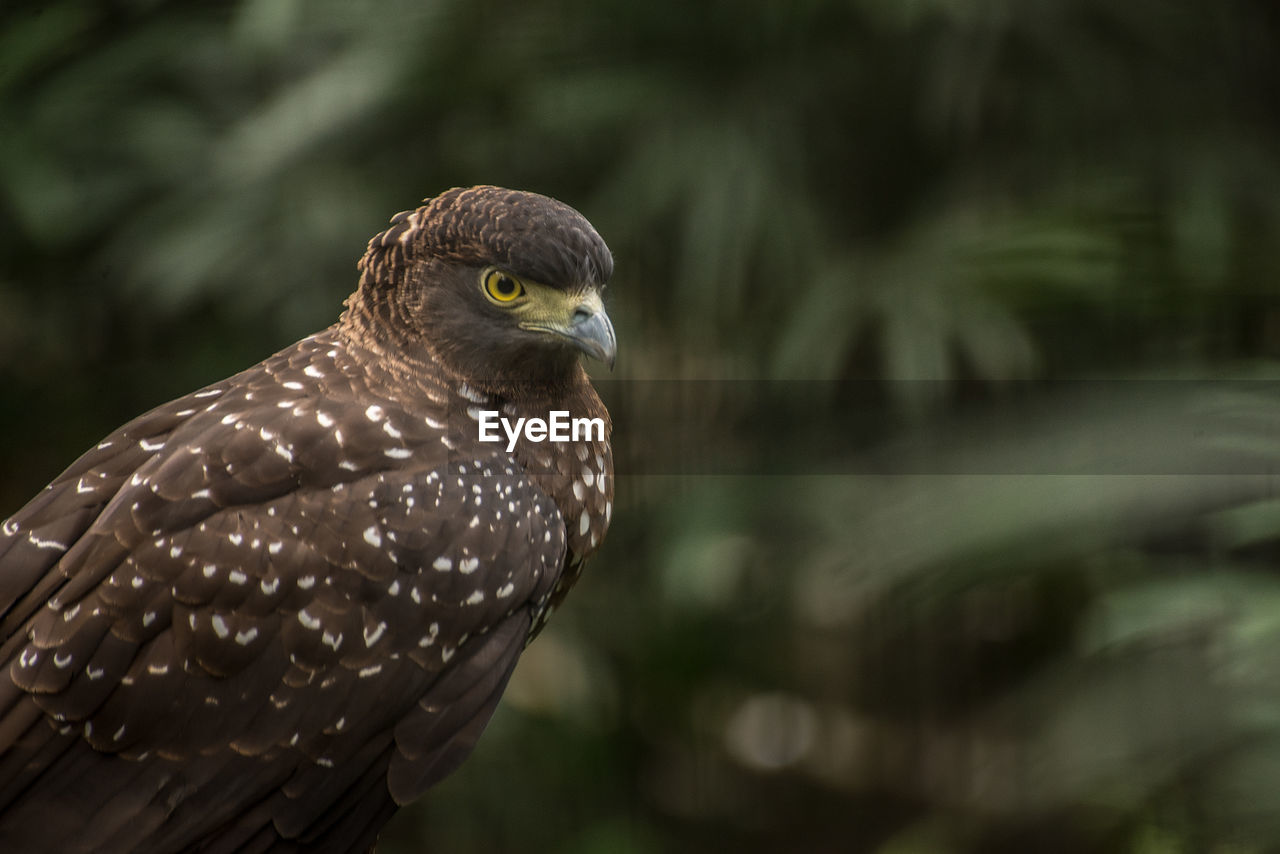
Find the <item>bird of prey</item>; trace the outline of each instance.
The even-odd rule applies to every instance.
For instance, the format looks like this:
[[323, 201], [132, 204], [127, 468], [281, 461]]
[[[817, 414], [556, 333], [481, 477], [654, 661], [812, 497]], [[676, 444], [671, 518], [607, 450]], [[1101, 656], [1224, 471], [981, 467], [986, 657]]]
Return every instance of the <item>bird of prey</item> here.
[[[600, 235], [578, 211], [545, 196], [485, 186], [450, 190], [395, 218], [366, 248], [358, 284], [338, 322], [244, 371], [143, 414], [103, 439], [0, 527], [0, 852], [370, 852], [387, 818], [453, 770], [467, 756], [497, 703], [519, 655], [598, 548], [612, 516], [613, 488], [608, 416], [579, 359], [581, 353], [613, 365], [616, 338], [601, 299], [614, 262]], [[555, 410], [603, 424], [557, 442], [525, 430], [514, 444], [479, 440], [482, 415], [545, 420]]]

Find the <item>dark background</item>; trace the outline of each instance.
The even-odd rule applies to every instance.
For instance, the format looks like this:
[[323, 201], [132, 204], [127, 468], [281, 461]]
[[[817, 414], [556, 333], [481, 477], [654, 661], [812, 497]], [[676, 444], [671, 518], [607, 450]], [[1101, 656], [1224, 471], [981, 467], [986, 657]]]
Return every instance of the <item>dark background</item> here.
[[574, 595], [526, 656], [486, 737], [464, 768], [391, 825], [383, 852], [461, 852], [1094, 852], [1250, 854], [1280, 850], [1280, 499], [1271, 476], [1280, 460], [1280, 119], [1280, 7], [1271, 0], [818, 0], [684, 3], [671, 0], [312, 0], [7, 2], [0, 16], [0, 513], [15, 509], [84, 449], [132, 415], [246, 366], [336, 319], [366, 241], [396, 212], [450, 186], [489, 182], [549, 193], [583, 210], [609, 242], [618, 263], [608, 302], [621, 341], [618, 368], [601, 386], [615, 416], [619, 491], [611, 535]]

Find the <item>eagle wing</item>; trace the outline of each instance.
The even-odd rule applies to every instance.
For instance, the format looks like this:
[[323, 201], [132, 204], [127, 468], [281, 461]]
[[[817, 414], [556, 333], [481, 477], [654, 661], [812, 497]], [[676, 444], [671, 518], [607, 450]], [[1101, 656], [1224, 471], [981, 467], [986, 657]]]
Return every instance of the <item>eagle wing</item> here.
[[314, 851], [366, 849], [389, 814], [454, 769], [475, 744], [564, 565], [567, 536], [558, 508], [499, 448], [475, 443], [473, 423], [438, 389], [408, 406], [372, 394], [331, 330], [305, 340], [241, 374], [174, 401], [128, 423], [80, 459], [0, 528], [0, 848], [7, 850], [170, 851], [202, 842], [211, 850], [267, 850], [289, 839]]

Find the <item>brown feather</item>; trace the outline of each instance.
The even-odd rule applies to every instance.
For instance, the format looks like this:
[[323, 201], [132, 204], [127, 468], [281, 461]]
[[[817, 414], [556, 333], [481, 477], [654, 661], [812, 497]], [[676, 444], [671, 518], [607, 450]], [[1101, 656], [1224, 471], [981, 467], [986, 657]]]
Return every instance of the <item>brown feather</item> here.
[[[478, 312], [467, 319], [481, 271], [491, 264], [571, 292], [602, 286], [613, 266], [607, 248], [583, 217], [552, 199], [494, 188], [450, 191], [402, 215], [368, 245], [360, 285], [341, 321], [247, 370], [135, 418], [90, 450], [0, 528], [0, 850], [65, 851], [295, 850], [367, 851], [394, 808], [420, 795], [465, 759], [491, 715], [522, 649], [598, 547], [611, 516], [612, 476], [608, 439], [539, 446], [523, 440], [513, 453], [478, 439], [477, 407], [545, 418], [550, 409], [609, 419], [575, 357], [556, 340], [530, 350], [528, 335]], [[430, 305], [452, 306], [433, 320]]]

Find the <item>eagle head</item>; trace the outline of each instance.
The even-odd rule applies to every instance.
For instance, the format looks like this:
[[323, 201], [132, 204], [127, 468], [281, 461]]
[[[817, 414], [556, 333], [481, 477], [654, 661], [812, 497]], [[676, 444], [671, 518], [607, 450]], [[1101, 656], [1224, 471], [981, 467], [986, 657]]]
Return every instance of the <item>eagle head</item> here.
[[616, 337], [601, 296], [613, 269], [613, 258], [601, 236], [577, 210], [544, 195], [489, 186], [451, 189], [392, 219], [390, 227], [372, 239], [360, 263], [361, 283], [348, 304], [348, 312], [376, 312], [383, 335], [396, 335], [401, 348], [417, 349], [477, 387], [498, 391], [517, 385], [567, 382], [579, 371], [579, 352], [612, 366], [616, 355]]

